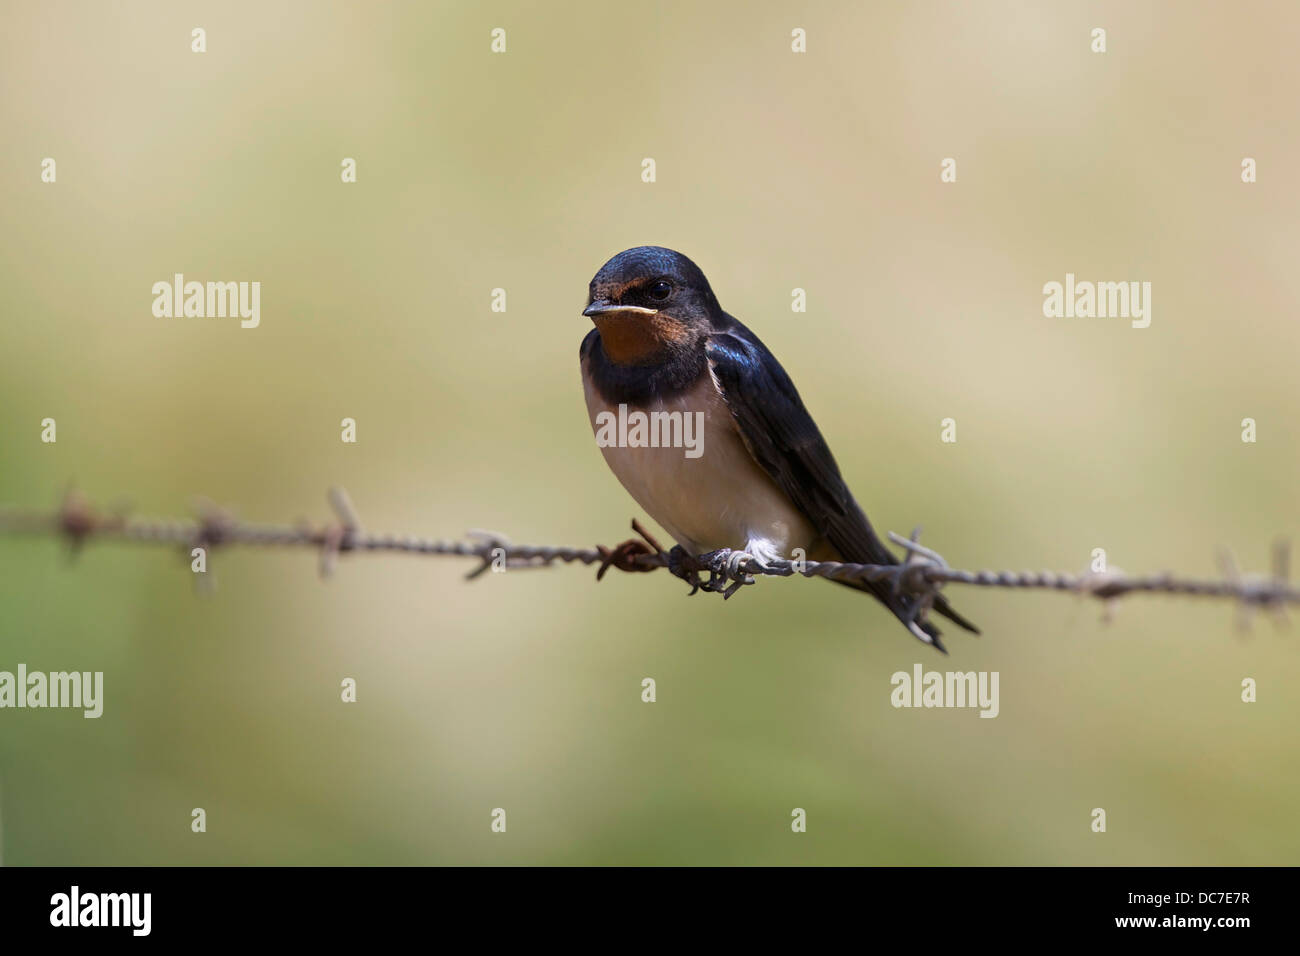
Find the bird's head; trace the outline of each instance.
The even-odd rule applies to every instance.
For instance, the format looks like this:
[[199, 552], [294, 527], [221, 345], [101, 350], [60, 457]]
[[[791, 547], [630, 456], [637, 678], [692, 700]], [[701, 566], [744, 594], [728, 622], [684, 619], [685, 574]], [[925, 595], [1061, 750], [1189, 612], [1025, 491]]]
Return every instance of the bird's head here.
[[673, 351], [692, 347], [715, 327], [715, 321], [723, 314], [705, 275], [691, 260], [675, 251], [653, 245], [628, 249], [607, 261], [591, 280], [587, 308], [582, 312], [596, 324], [606, 356], [618, 364], [652, 364]]

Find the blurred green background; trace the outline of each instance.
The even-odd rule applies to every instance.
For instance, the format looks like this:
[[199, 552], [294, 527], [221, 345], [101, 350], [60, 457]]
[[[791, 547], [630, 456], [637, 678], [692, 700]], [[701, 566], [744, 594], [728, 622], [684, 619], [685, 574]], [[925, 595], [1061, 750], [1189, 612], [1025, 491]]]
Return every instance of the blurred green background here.
[[[0, 36], [0, 208], [0, 503], [50, 506], [71, 479], [103, 505], [127, 498], [141, 514], [182, 515], [203, 494], [254, 520], [326, 519], [325, 488], [346, 486], [369, 529], [451, 537], [481, 526], [529, 543], [617, 544], [637, 509], [604, 465], [590, 433], [576, 366], [586, 282], [607, 257], [637, 243], [668, 244], [699, 262], [724, 306], [763, 336], [797, 382], [876, 527], [924, 534], [957, 567], [1083, 569], [1097, 546], [1121, 569], [1214, 575], [1216, 546], [1261, 569], [1275, 535], [1300, 533], [1297, 392], [1297, 8], [1273, 3], [733, 3], [8, 3]], [[725, 604], [662, 575], [594, 580], [590, 569], [508, 573], [465, 584], [458, 561], [379, 556], [348, 559], [323, 583], [308, 552], [243, 550], [215, 553], [216, 594], [196, 594], [186, 558], [166, 549], [94, 544], [72, 565], [55, 540], [0, 538], [0, 669], [104, 670], [106, 711], [97, 722], [70, 711], [0, 711], [0, 825], [4, 863], [1275, 864], [1298, 860], [1300, 662], [1294, 636], [1263, 621], [1243, 636], [1231, 604], [1154, 597], [1129, 600], [1106, 625], [1096, 604], [1056, 594], [950, 589], [985, 637], [949, 632], [949, 659], [914, 642], [875, 602], [817, 581], [764, 581]], [[928, 668], [1001, 672], [1001, 715], [891, 708], [889, 675], [919, 661]], [[1065, 276], [1153, 282], [1153, 322], [1042, 318], [1042, 286]], [[262, 322], [153, 318], [151, 286], [178, 271], [193, 279], [261, 281]], [[1258, 159], [1259, 183], [1240, 183], [1241, 157]], [[339, 703], [342, 678], [357, 678], [359, 703]], [[339, 442], [342, 417], [358, 420], [359, 443]], [[358, 159], [357, 184], [340, 184], [342, 157]], [[190, 808], [207, 809], [208, 833], [190, 833]], [[489, 53], [491, 28], [507, 29], [507, 54]], [[791, 808], [808, 810], [808, 833], [790, 833]], [[940, 184], [939, 163], [957, 158], [958, 183]], [[45, 416], [58, 419], [58, 444], [38, 440]], [[1259, 702], [1240, 703], [1242, 678], [1259, 681]], [[1108, 29], [1108, 53], [1089, 51], [1094, 26]], [[958, 443], [939, 442], [942, 418], [957, 419]], [[1091, 808], [1107, 809], [1108, 833], [1090, 832]], [[792, 28], [807, 29], [808, 53], [790, 53]], [[508, 833], [490, 833], [492, 808], [507, 809]], [[40, 183], [43, 157], [57, 159], [57, 184]], [[808, 313], [790, 312], [792, 288], [807, 289]], [[642, 678], [657, 679], [658, 703], [640, 702]], [[1245, 416], [1258, 420], [1258, 444], [1239, 440]], [[189, 52], [193, 27], [207, 30], [207, 53]], [[508, 290], [508, 312], [489, 311], [493, 288]], [[642, 158], [657, 160], [657, 183], [640, 181]]]

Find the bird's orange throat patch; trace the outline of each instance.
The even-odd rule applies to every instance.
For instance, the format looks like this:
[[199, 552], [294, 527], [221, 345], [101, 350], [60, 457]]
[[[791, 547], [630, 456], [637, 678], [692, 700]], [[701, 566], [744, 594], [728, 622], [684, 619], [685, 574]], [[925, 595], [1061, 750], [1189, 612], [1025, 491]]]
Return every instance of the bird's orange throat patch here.
[[663, 356], [665, 352], [688, 343], [692, 337], [688, 324], [662, 313], [647, 315], [628, 313], [610, 313], [594, 316], [594, 322], [600, 334], [602, 347], [607, 357], [617, 364], [648, 364]]

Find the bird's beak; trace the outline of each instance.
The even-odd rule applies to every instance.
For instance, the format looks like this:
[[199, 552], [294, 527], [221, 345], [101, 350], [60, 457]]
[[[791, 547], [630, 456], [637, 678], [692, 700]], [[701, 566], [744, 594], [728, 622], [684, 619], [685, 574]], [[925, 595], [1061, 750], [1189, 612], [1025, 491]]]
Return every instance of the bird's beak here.
[[650, 315], [658, 314], [658, 310], [638, 306], [622, 305], [611, 303], [604, 300], [595, 300], [585, 308], [582, 314], [587, 317], [593, 317], [604, 314], [620, 312]]

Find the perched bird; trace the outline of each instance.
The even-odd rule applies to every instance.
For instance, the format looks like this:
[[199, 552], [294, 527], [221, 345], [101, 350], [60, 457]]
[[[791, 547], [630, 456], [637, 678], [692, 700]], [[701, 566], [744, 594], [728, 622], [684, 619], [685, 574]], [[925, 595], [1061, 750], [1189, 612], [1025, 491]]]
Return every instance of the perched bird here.
[[[675, 538], [674, 561], [743, 551], [761, 564], [791, 556], [792, 549], [802, 548], [808, 559], [895, 565], [899, 562], [879, 538], [847, 486], [826, 443], [785, 370], [752, 331], [721, 308], [703, 272], [688, 257], [663, 247], [645, 246], [624, 250], [604, 264], [591, 281], [584, 313], [595, 325], [580, 345], [580, 364], [589, 414], [607, 464], [638, 504]], [[836, 582], [869, 592], [888, 607], [916, 637], [943, 650], [939, 631], [928, 621], [917, 597], [882, 581]], [[664, 427], [670, 422], [698, 443], [693, 452], [646, 441], [646, 433], [623, 425], [638, 413]], [[933, 609], [971, 632], [979, 631], [937, 595]]]

